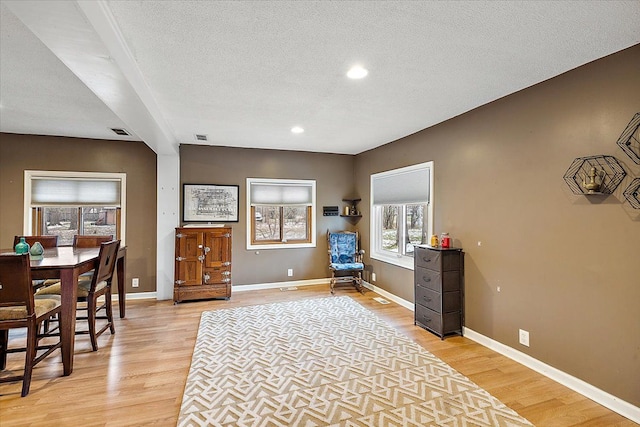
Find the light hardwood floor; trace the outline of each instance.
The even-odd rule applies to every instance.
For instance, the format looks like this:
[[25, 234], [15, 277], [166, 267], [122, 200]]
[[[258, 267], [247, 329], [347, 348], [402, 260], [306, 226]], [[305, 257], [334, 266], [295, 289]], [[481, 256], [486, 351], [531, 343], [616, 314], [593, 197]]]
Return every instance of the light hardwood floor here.
[[[51, 356], [35, 368], [30, 393], [25, 399], [20, 397], [20, 383], [0, 385], [0, 425], [4, 427], [21, 426], [138, 426], [146, 425], [175, 426], [177, 419], [200, 317], [202, 311], [314, 297], [330, 297], [328, 285], [301, 287], [294, 291], [266, 290], [234, 293], [229, 301], [202, 301], [173, 305], [171, 301], [137, 300], [127, 302], [127, 318], [116, 320], [116, 334], [112, 337], [108, 332], [99, 338], [99, 350], [92, 353], [88, 336], [77, 336], [74, 369], [72, 376], [62, 377], [62, 366], [59, 354]], [[371, 299], [379, 295], [369, 291], [362, 295], [347, 287], [336, 288], [336, 295], [349, 295], [496, 397], [537, 426], [636, 426], [636, 424], [573, 391], [507, 358], [463, 337], [453, 337], [443, 340], [413, 325], [413, 312], [393, 303], [383, 305]], [[8, 368], [17, 370], [23, 365], [23, 354], [9, 354]], [[12, 342], [17, 345], [20, 338], [15, 337]]]

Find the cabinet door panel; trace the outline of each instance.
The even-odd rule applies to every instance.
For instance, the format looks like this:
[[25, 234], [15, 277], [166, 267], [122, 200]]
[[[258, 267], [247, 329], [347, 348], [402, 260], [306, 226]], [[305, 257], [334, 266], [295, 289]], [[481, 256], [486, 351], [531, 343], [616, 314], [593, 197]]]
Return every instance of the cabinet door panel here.
[[198, 233], [184, 233], [176, 239], [176, 254], [180, 254], [176, 258], [175, 268], [177, 280], [182, 281], [181, 285], [197, 285], [202, 283], [202, 263], [198, 258], [202, 253], [202, 242], [203, 244], [202, 234]]
[[[214, 268], [223, 266], [226, 263], [230, 262], [230, 255], [231, 253], [230, 248], [231, 238], [229, 234], [226, 230], [215, 230], [204, 234], [205, 258], [205, 268]], [[207, 252], [206, 248], [210, 248]]]

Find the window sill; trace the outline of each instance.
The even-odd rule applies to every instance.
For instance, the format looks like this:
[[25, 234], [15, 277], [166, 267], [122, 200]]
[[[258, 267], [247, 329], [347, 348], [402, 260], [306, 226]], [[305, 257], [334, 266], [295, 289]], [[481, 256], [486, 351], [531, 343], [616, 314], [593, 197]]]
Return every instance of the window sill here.
[[371, 258], [400, 267], [414, 271], [414, 261], [413, 257], [411, 257], [400, 255], [391, 255], [386, 253], [376, 252], [370, 255]]

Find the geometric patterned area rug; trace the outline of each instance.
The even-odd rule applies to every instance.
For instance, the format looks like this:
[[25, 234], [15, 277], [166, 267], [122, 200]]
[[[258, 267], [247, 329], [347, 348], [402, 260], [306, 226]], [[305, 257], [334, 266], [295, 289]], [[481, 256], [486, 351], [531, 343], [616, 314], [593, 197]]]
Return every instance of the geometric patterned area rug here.
[[478, 386], [353, 300], [345, 296], [310, 299], [203, 312], [178, 419], [178, 426], [372, 426], [376, 427], [397, 426], [529, 426], [533, 425]]

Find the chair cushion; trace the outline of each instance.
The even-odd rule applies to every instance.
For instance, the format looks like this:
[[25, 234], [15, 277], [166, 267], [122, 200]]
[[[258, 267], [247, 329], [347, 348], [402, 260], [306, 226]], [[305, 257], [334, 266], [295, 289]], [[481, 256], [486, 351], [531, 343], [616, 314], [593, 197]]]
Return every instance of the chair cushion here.
[[[61, 304], [61, 299], [54, 295], [47, 297], [34, 297], [36, 317], [40, 317], [42, 315], [55, 308]], [[18, 320], [27, 318], [27, 311], [26, 306], [13, 306], [9, 307], [0, 307], [0, 320]]]
[[[40, 289], [36, 292], [36, 296], [47, 295], [61, 295], [61, 286], [60, 282], [56, 283], [56, 284]], [[91, 280], [80, 280], [80, 278], [78, 282], [77, 295], [78, 298], [85, 298], [88, 296], [91, 285]], [[100, 290], [106, 287], [108, 282], [102, 281], [96, 285], [96, 291]]]
[[329, 244], [331, 256], [331, 263], [353, 263], [356, 252], [356, 234], [334, 233], [330, 233], [329, 238]]
[[360, 270], [364, 270], [364, 264], [362, 263], [331, 263], [330, 265], [330, 269], [338, 271]]
[[[79, 298], [82, 297], [86, 297], [88, 296], [91, 285], [91, 281], [79, 281], [78, 286], [77, 295]], [[105, 281], [101, 281], [103, 282], [99, 282], [96, 286], [96, 292], [100, 290], [101, 290], [107, 286], [107, 282]]]

